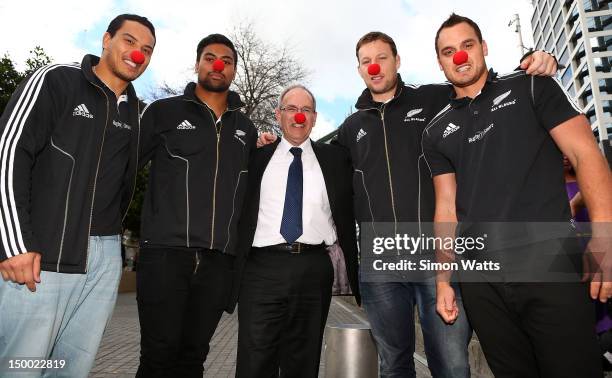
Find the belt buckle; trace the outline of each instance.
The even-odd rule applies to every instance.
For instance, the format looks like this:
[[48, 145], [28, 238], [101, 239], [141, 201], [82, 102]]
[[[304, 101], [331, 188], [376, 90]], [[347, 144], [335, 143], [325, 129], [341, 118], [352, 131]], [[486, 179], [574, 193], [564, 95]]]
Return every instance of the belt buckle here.
[[294, 251], [293, 246], [292, 244], [291, 252], [289, 253], [294, 254], [300, 254], [301, 252], [301, 243], [297, 242], [294, 244], [297, 244], [297, 249], [298, 250]]

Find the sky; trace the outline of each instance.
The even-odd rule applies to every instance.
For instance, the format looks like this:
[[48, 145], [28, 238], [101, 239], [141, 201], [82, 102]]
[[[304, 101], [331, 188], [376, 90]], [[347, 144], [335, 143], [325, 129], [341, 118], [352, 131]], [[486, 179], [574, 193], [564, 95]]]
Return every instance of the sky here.
[[515, 26], [507, 26], [515, 13], [520, 16], [524, 44], [528, 47], [534, 46], [530, 22], [533, 10], [530, 0], [325, 0], [225, 0], [221, 1], [199, 0], [154, 1], [148, 0], [97, 0], [93, 2], [78, 0], [32, 1], [0, 0], [0, 55], [8, 53], [19, 69], [23, 69], [30, 50], [39, 44], [55, 62], [80, 61], [85, 53], [100, 54], [102, 36], [110, 20], [120, 13], [135, 13], [149, 18], [156, 27], [157, 42], [152, 60], [146, 72], [134, 82], [138, 93], [144, 98], [162, 81], [177, 87], [194, 78], [193, 67], [196, 46], [200, 39], [211, 33], [228, 34], [238, 24], [250, 21], [261, 39], [269, 43], [290, 46], [296, 57], [311, 74], [305, 83], [317, 97], [318, 120], [312, 135], [315, 139], [328, 133], [340, 125], [365, 87], [357, 72], [355, 44], [363, 34], [375, 30], [387, 33], [395, 40], [401, 60], [400, 74], [405, 82], [420, 84], [445, 81], [437, 64], [433, 44], [435, 33], [440, 24], [453, 12], [469, 17], [478, 23], [489, 48], [488, 65], [500, 72], [508, 72], [516, 67], [521, 56]]

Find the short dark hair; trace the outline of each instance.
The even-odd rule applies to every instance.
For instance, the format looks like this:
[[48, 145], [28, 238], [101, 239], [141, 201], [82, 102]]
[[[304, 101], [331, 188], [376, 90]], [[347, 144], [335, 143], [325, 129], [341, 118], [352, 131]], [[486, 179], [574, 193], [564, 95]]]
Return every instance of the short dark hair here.
[[155, 39], [155, 29], [152, 23], [145, 17], [133, 14], [121, 14], [114, 18], [110, 23], [106, 31], [109, 33], [111, 37], [114, 37], [116, 33], [123, 25], [125, 21], [134, 21], [148, 28], [152, 34]]
[[222, 44], [226, 46], [232, 50], [234, 57], [234, 64], [236, 65], [238, 61], [237, 51], [236, 50], [233, 43], [225, 36], [221, 34], [210, 34], [199, 42], [197, 46], [197, 57], [196, 62], [199, 61], [203, 50], [207, 46], [213, 44]]
[[361, 47], [365, 44], [373, 42], [379, 40], [389, 45], [392, 51], [394, 57], [397, 56], [397, 48], [395, 43], [393, 39], [388, 35], [382, 32], [377, 31], [373, 31], [368, 33], [361, 37], [357, 43], [356, 48], [356, 56], [359, 61], [359, 57], [358, 53]]
[[439, 38], [440, 33], [443, 29], [452, 27], [458, 24], [462, 23], [466, 23], [473, 28], [477, 36], [479, 42], [482, 42], [482, 34], [480, 29], [478, 25], [474, 21], [469, 18], [452, 13], [441, 25], [438, 30], [435, 37], [435, 47], [437, 57], [438, 55], [438, 50], [437, 45]]

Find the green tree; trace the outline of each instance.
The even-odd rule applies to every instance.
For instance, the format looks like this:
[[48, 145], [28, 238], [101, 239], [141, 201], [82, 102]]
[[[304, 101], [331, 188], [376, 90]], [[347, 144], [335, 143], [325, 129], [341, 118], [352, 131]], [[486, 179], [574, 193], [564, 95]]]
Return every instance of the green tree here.
[[35, 70], [47, 64], [51, 63], [52, 59], [47, 55], [42, 47], [37, 46], [32, 50], [30, 50], [30, 56], [26, 61], [26, 69], [22, 72], [17, 71], [13, 62], [7, 52], [0, 60], [0, 115], [3, 112], [11, 96], [18, 86], [21, 81]]
[[22, 75], [16, 70], [13, 63], [8, 54], [5, 54], [0, 61], [0, 115], [4, 110], [12, 94], [16, 89], [22, 79]]
[[30, 57], [26, 60], [26, 64], [27, 68], [22, 75], [25, 77], [29, 75], [34, 71], [39, 68], [49, 64], [52, 62], [52, 59], [47, 55], [42, 47], [37, 46], [32, 50], [30, 50]]

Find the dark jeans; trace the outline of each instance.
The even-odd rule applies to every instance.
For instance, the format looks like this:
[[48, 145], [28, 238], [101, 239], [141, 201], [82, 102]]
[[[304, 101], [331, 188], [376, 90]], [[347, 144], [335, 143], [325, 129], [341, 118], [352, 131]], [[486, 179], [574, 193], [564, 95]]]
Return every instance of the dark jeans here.
[[363, 306], [368, 317], [381, 361], [380, 368], [380, 376], [384, 378], [396, 378], [416, 377], [413, 354], [415, 350], [415, 332], [414, 313], [416, 304], [419, 314], [428, 366], [434, 378], [468, 378], [470, 374], [468, 347], [472, 334], [472, 330], [463, 309], [461, 297], [456, 289], [457, 303], [459, 307], [459, 317], [453, 325], [446, 324], [436, 312], [436, 287], [434, 283], [394, 282], [360, 282]]
[[141, 356], [137, 377], [202, 377], [204, 362], [209, 351], [209, 344], [225, 307], [230, 294], [233, 277], [233, 256], [210, 250], [190, 248], [148, 248], [141, 249], [137, 274], [137, 296], [141, 334]]
[[460, 283], [464, 305], [471, 323], [479, 339], [489, 366], [496, 377], [536, 377], [575, 378], [602, 377], [601, 361], [594, 326], [594, 307], [589, 298], [588, 285], [581, 283]]
[[285, 377], [298, 378], [302, 377], [315, 378], [318, 373], [323, 333], [330, 305], [333, 280], [333, 269], [331, 261], [325, 249], [316, 250], [293, 254], [286, 252], [260, 251], [252, 251], [247, 261], [241, 286], [238, 308], [239, 318], [239, 333], [237, 367], [236, 377], [243, 378], [279, 377]]

